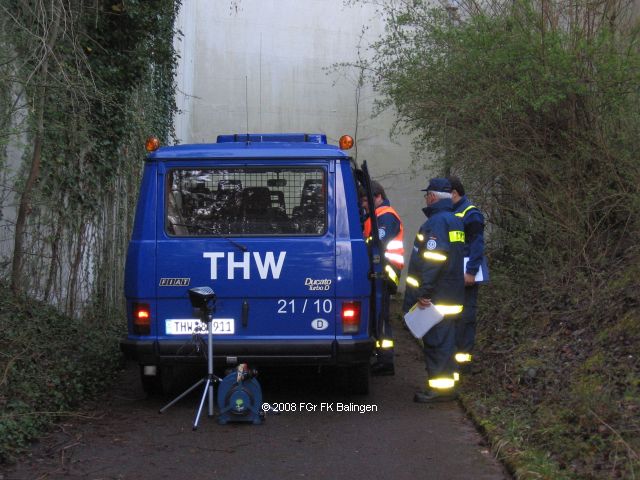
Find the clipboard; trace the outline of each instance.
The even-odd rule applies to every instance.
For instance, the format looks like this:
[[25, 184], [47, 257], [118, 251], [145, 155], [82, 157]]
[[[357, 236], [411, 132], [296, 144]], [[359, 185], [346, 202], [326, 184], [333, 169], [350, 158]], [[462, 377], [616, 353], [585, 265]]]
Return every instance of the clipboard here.
[[404, 316], [405, 323], [415, 338], [422, 338], [431, 328], [442, 320], [444, 316], [440, 311], [435, 308], [433, 304], [423, 309], [419, 308], [417, 302]]

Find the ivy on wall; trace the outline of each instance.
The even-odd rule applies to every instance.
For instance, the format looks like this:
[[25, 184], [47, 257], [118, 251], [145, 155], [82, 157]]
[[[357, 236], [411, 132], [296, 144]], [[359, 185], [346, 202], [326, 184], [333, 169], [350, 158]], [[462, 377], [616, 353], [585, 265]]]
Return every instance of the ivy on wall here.
[[[15, 291], [29, 294], [53, 304], [68, 314], [81, 315], [90, 303], [94, 314], [112, 316], [122, 305], [122, 272], [144, 152], [145, 137], [154, 133], [165, 143], [173, 137], [174, 79], [177, 57], [173, 44], [175, 32], [174, 21], [181, 3], [177, 0], [101, 0], [43, 1], [10, 0], [3, 3], [0, 39], [4, 51], [0, 71], [1, 148], [10, 140], [22, 139], [22, 163], [12, 185], [2, 185], [13, 190], [18, 213], [13, 231], [15, 238], [11, 271], [4, 269]], [[26, 120], [20, 124], [15, 118], [26, 112]], [[8, 168], [4, 157], [0, 167]]]

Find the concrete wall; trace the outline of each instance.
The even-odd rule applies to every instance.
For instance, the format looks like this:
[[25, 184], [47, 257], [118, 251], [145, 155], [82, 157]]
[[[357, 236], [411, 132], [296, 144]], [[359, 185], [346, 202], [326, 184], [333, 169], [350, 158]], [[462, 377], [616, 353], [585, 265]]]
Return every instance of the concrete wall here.
[[[336, 143], [342, 134], [358, 135], [357, 161], [367, 160], [371, 174], [384, 185], [391, 201], [405, 221], [406, 249], [410, 250], [415, 233], [425, 217], [420, 210], [424, 205], [421, 189], [426, 183], [427, 172], [421, 172], [414, 178], [410, 172], [410, 140], [406, 138], [389, 139], [393, 118], [392, 112], [372, 119], [373, 93], [367, 84], [360, 91], [360, 102], [356, 102], [358, 87], [358, 69], [350, 68], [334, 71], [330, 67], [338, 62], [355, 62], [360, 44], [365, 55], [365, 47], [383, 32], [385, 24], [371, 5], [344, 6], [343, 0], [184, 0], [178, 23], [184, 36], [175, 42], [182, 55], [178, 75], [178, 105], [183, 112], [176, 118], [176, 132], [180, 143], [213, 142], [219, 133], [313, 132], [326, 133], [330, 143]], [[363, 36], [363, 25], [368, 28]]]

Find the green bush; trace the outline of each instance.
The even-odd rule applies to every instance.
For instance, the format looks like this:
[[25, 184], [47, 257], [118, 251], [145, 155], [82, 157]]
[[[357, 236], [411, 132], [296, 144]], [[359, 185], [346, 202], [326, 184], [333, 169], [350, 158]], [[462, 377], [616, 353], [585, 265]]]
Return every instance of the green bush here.
[[122, 332], [110, 322], [88, 321], [63, 316], [53, 308], [32, 300], [13, 298], [4, 286], [0, 286], [0, 324], [3, 332], [0, 343], [0, 461], [9, 461], [55, 421], [85, 399], [91, 398], [109, 385], [121, 362], [117, 340]]
[[640, 215], [640, 166], [637, 143], [640, 136], [640, 57], [637, 16], [624, 1], [575, 3], [529, 0], [451, 3], [448, 8], [434, 8], [427, 1], [377, 2], [388, 21], [386, 33], [374, 46], [374, 58], [366, 68], [381, 98], [379, 108], [393, 107], [397, 113], [399, 129], [415, 136], [416, 162], [438, 172], [459, 174], [473, 201], [488, 214], [487, 237], [493, 283], [481, 290], [477, 357], [484, 371], [463, 382], [463, 400], [490, 434], [498, 453], [509, 463], [517, 478], [631, 478], [640, 467], [640, 398], [638, 391], [640, 364], [637, 355], [640, 306], [636, 280], [640, 274]]

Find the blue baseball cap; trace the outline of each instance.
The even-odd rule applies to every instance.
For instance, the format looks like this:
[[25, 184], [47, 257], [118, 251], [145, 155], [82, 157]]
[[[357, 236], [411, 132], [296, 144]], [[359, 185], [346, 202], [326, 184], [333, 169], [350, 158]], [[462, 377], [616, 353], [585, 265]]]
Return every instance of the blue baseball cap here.
[[426, 192], [431, 191], [445, 192], [450, 193], [452, 190], [452, 186], [448, 179], [444, 178], [432, 178], [429, 183], [426, 189], [420, 190]]

